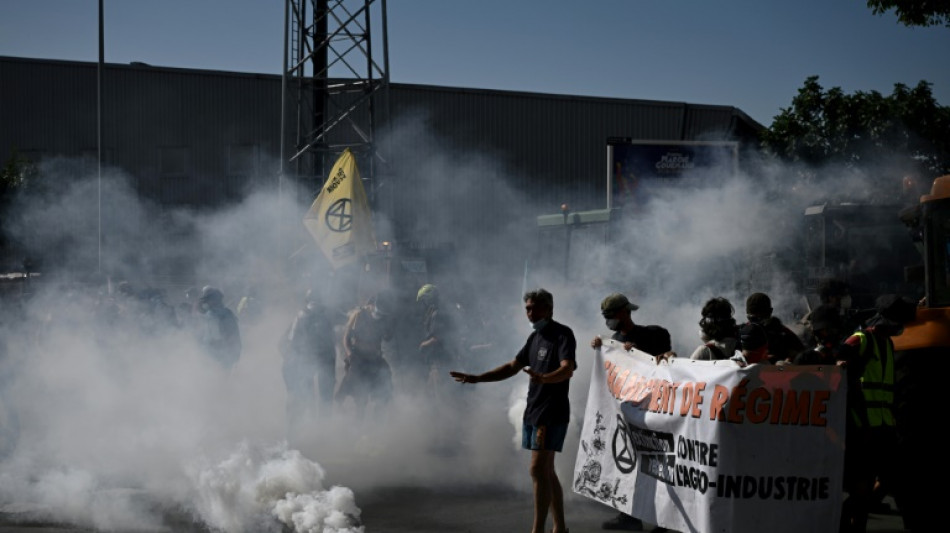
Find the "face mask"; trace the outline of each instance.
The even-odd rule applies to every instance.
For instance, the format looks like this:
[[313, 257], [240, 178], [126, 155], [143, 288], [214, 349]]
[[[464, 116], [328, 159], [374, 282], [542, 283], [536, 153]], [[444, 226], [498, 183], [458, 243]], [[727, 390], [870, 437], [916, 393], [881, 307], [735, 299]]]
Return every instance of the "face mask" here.
[[848, 296], [843, 296], [840, 301], [840, 308], [844, 310], [852, 308], [851, 307], [852, 303], [852, 299], [850, 295], [846, 295]]
[[532, 323], [532, 328], [535, 330], [539, 330], [541, 329], [548, 324], [549, 320], [550, 319], [541, 319], [537, 321]]
[[607, 328], [613, 331], [618, 331], [620, 327], [620, 320], [618, 319], [612, 318], [610, 319], [606, 319], [606, 324]]

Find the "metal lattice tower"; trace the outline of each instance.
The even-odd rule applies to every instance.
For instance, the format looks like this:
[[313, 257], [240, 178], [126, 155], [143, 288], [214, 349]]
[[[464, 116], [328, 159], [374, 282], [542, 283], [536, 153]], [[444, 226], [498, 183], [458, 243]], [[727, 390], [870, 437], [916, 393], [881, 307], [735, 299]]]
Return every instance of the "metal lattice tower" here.
[[368, 184], [367, 190], [371, 197], [377, 185], [379, 163], [384, 162], [377, 145], [377, 131], [388, 105], [385, 93], [389, 82], [386, 0], [285, 0], [285, 43], [284, 54], [281, 147], [281, 177], [290, 176], [319, 188], [337, 156], [347, 147], [356, 155], [362, 177]]

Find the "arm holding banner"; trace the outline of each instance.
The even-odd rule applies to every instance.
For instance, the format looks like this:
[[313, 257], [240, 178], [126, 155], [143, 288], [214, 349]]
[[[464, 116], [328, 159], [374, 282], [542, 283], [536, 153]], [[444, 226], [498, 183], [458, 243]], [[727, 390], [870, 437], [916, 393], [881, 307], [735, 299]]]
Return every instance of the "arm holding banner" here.
[[[596, 350], [601, 348], [603, 344], [603, 340], [601, 335], [595, 336], [591, 342], [591, 347]], [[634, 344], [629, 341], [623, 343], [624, 350], [629, 351], [634, 348]]]

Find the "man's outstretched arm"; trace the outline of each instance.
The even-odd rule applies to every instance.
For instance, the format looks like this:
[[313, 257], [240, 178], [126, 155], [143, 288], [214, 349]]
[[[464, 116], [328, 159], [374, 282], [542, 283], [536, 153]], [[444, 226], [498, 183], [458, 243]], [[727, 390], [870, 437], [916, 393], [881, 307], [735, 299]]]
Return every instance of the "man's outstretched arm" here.
[[524, 366], [515, 359], [496, 368], [478, 375], [452, 371], [449, 373], [457, 382], [464, 383], [495, 382], [510, 378], [520, 371]]

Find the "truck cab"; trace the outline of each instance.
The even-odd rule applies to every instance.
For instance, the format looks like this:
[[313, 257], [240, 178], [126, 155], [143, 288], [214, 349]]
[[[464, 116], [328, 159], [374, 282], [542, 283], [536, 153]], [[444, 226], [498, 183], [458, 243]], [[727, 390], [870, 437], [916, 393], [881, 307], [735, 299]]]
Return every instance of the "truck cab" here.
[[939, 494], [928, 488], [932, 482], [932, 470], [923, 464], [914, 464], [913, 457], [919, 457], [922, 451], [932, 449], [934, 428], [942, 422], [939, 409], [944, 395], [944, 383], [950, 367], [950, 175], [935, 178], [929, 193], [921, 196], [919, 204], [903, 212], [901, 218], [911, 231], [914, 242], [922, 254], [923, 264], [909, 271], [923, 274], [923, 296], [919, 301], [915, 320], [906, 326], [902, 334], [893, 338], [895, 349], [895, 414], [899, 439], [897, 454], [912, 461], [899, 471], [894, 490], [907, 529], [924, 529], [939, 522], [943, 502]]
[[905, 279], [905, 269], [916, 261], [917, 253], [905, 227], [901, 222], [900, 213], [907, 206], [895, 204], [847, 203], [849, 202], [816, 204], [805, 208], [802, 249], [804, 264], [801, 281], [808, 308], [812, 309], [819, 304], [818, 287], [821, 279], [838, 279], [849, 286], [853, 309], [872, 309], [879, 294], [894, 293], [917, 297], [922, 294], [919, 285]]

